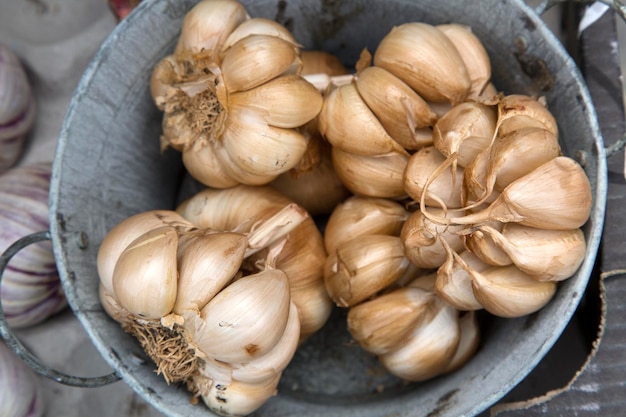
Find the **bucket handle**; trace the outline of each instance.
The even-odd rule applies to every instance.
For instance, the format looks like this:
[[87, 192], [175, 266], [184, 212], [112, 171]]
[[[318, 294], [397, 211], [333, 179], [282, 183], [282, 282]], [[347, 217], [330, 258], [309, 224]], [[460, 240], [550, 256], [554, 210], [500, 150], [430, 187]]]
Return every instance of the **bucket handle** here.
[[[120, 380], [120, 377], [114, 372], [110, 374], [98, 377], [81, 377], [71, 376], [53, 369], [41, 363], [18, 339], [9, 327], [2, 306], [2, 302], [0, 297], [0, 335], [10, 349], [36, 373], [66, 385], [91, 388], [104, 386]], [[11, 258], [25, 247], [38, 242], [46, 240], [51, 240], [51, 235], [49, 231], [41, 231], [25, 236], [13, 243], [0, 257], [0, 284], [5, 270]]]

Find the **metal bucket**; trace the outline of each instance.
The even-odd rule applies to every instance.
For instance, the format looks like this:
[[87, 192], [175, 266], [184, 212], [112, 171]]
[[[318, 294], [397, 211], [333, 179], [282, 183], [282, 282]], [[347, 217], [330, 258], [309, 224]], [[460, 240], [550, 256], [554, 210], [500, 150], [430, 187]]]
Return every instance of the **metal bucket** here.
[[[347, 66], [355, 63], [363, 47], [374, 51], [379, 41], [395, 25], [410, 21], [421, 21], [434, 24], [452, 22], [467, 24], [484, 43], [492, 60], [494, 85], [506, 93], [543, 94], [559, 124], [562, 152], [582, 163], [595, 193], [591, 217], [584, 229], [588, 244], [586, 259], [575, 276], [562, 283], [553, 301], [539, 312], [520, 319], [495, 319], [484, 322], [482, 344], [474, 359], [455, 373], [421, 383], [406, 384], [377, 370], [377, 360], [349, 343], [343, 313], [337, 310], [327, 325], [301, 347], [280, 382], [279, 393], [255, 413], [259, 416], [412, 416], [416, 415], [443, 416], [474, 415], [486, 409], [519, 383], [535, 366], [559, 337], [578, 305], [592, 271], [602, 232], [607, 183], [605, 156], [601, 135], [588, 91], [576, 65], [536, 13], [521, 0], [447, 0], [324, 1], [242, 0], [250, 15], [268, 17], [285, 24], [306, 48], [322, 49], [338, 55]], [[143, 2], [106, 40], [79, 84], [64, 123], [53, 167], [50, 207], [51, 232], [37, 238], [51, 238], [62, 282], [71, 308], [115, 374], [100, 379], [74, 378], [47, 369], [23, 350], [21, 356], [34, 367], [64, 383], [96, 386], [121, 378], [151, 404], [166, 415], [186, 417], [211, 415], [204, 406], [192, 405], [185, 389], [166, 385], [135, 340], [103, 312], [99, 301], [96, 256], [102, 238], [114, 225], [132, 214], [149, 209], [175, 207], [184, 173], [178, 152], [159, 152], [160, 115], [149, 94], [149, 75], [154, 65], [173, 49], [184, 16], [195, 0], [160, 0]], [[4, 323], [3, 336], [19, 346]]]

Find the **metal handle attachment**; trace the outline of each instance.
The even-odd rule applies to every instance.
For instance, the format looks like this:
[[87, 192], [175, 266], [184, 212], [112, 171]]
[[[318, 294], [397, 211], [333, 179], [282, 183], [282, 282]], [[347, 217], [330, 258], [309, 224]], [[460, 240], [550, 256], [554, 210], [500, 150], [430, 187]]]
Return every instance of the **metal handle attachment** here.
[[[77, 387], [89, 387], [87, 388], [100, 387], [118, 381], [120, 378], [115, 372], [110, 374], [98, 377], [78, 377], [68, 375], [53, 369], [43, 364], [21, 343], [8, 326], [2, 306], [2, 302], [0, 297], [0, 335], [10, 349], [37, 374], [41, 375], [54, 380], [59, 383]], [[28, 235], [19, 239], [8, 248], [0, 257], [0, 284], [5, 270], [11, 258], [25, 247], [38, 242], [51, 239], [50, 231], [43, 231]]]

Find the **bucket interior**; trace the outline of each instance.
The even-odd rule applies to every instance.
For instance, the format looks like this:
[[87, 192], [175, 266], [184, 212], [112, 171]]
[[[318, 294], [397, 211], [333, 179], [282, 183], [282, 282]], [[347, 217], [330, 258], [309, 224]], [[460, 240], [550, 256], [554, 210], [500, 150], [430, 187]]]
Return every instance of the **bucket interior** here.
[[[352, 68], [364, 47], [373, 52], [381, 39], [395, 25], [415, 20], [433, 24], [456, 22], [469, 25], [485, 46], [491, 59], [494, 85], [502, 92], [545, 96], [550, 109], [559, 123], [562, 152], [582, 163], [591, 183], [595, 199], [590, 220], [583, 228], [588, 242], [587, 256], [577, 275], [562, 283], [553, 301], [539, 312], [519, 319], [484, 319], [481, 348], [469, 363], [454, 373], [421, 383], [407, 384], [385, 373], [374, 357], [363, 352], [351, 341], [345, 327], [345, 313], [336, 309], [327, 325], [300, 348], [279, 384], [279, 393], [256, 412], [255, 416], [406, 416], [413, 415], [446, 416], [472, 415], [484, 410], [520, 382], [549, 350], [573, 314], [589, 280], [599, 243], [604, 214], [606, 179], [603, 146], [591, 100], [574, 62], [543, 23], [521, 0], [491, 0], [478, 2], [429, 0], [413, 1], [242, 0], [250, 15], [275, 19], [289, 28], [304, 48], [325, 50], [338, 55], [345, 65]], [[129, 216], [149, 209], [174, 209], [185, 173], [177, 151], [160, 152], [161, 112], [156, 109], [149, 94], [149, 76], [156, 62], [172, 51], [185, 14], [195, 2], [191, 0], [158, 0], [143, 3], [111, 33], [90, 65], [78, 87], [63, 126], [54, 163], [51, 191], [51, 226], [55, 254], [69, 304], [103, 357], [128, 384], [165, 415], [187, 417], [211, 415], [203, 405], [192, 405], [186, 389], [167, 385], [135, 340], [104, 312], [99, 303], [96, 257], [101, 240], [113, 226]]]

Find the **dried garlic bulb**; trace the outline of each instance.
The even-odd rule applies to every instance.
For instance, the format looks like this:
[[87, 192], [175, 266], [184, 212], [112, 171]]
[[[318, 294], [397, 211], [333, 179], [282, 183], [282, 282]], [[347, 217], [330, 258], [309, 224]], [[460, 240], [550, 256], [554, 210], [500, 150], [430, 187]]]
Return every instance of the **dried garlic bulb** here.
[[[336, 205], [350, 196], [350, 192], [339, 178], [333, 166], [331, 156], [331, 146], [322, 136], [319, 131], [318, 119], [316, 118], [299, 129], [307, 139], [307, 148], [301, 160], [290, 170], [278, 176], [270, 185], [306, 209], [313, 216], [330, 213]], [[324, 51], [308, 50], [302, 50], [300, 56], [302, 63], [302, 69], [300, 75], [306, 78], [308, 75], [319, 76], [317, 75], [338, 76], [348, 74], [348, 70], [343, 66], [337, 57]]]
[[320, 131], [332, 146], [333, 163], [340, 178], [354, 194], [373, 197], [400, 199], [405, 198], [408, 192], [403, 185], [403, 173], [411, 155], [416, 151], [433, 145], [433, 129], [444, 107], [446, 112], [451, 105], [463, 104], [470, 96], [478, 98], [486, 88], [491, 76], [489, 57], [478, 38], [465, 26], [452, 24], [439, 27], [419, 22], [412, 22], [395, 27], [383, 38], [372, 57], [365, 50], [356, 66], [357, 70], [352, 82], [342, 82], [330, 87], [319, 117]]
[[151, 78], [151, 94], [158, 108], [164, 112], [161, 142], [163, 148], [170, 146], [181, 151], [185, 167], [194, 178], [210, 187], [225, 188], [240, 184], [260, 185], [268, 183], [297, 164], [306, 150], [307, 138], [297, 129], [316, 117], [321, 108], [323, 97], [314, 86], [298, 75], [301, 67], [299, 46], [287, 29], [273, 21], [262, 18], [251, 18], [241, 4], [234, 0], [203, 0], [191, 9], [185, 17], [174, 53], [161, 60], [154, 68]]
[[[178, 211], [158, 210], [139, 213], [122, 221], [106, 235], [99, 250], [97, 263], [100, 280], [100, 298], [106, 312], [137, 338], [168, 383], [184, 383], [193, 394], [199, 397], [216, 413], [227, 416], [249, 415], [274, 395], [283, 369], [287, 366], [304, 337], [321, 327], [329, 315], [330, 302], [323, 289], [322, 275], [296, 269], [308, 267], [304, 259], [320, 264], [325, 256], [320, 235], [315, 240], [314, 224], [303, 209], [271, 189], [241, 187], [222, 191], [209, 190], [184, 202]], [[237, 211], [242, 212], [240, 216], [230, 214]]]
[[[400, 236], [404, 226], [419, 212], [411, 213], [398, 203], [387, 199], [353, 196], [337, 207], [330, 216], [326, 227], [325, 242], [328, 253], [324, 275], [327, 291], [338, 306], [349, 308], [347, 319], [348, 330], [362, 348], [379, 356], [383, 365], [393, 374], [406, 380], [421, 381], [458, 368], [470, 358], [478, 345], [479, 333], [473, 314], [465, 315], [462, 326], [459, 311], [443, 302], [435, 291], [435, 278], [424, 269], [415, 266], [405, 254]], [[434, 236], [428, 232], [424, 232], [425, 240]], [[462, 246], [461, 237], [455, 237]]]
[[556, 290], [556, 283], [572, 276], [583, 262], [587, 245], [581, 227], [589, 218], [592, 200], [590, 183], [583, 169], [577, 162], [561, 154], [556, 121], [542, 101], [525, 95], [499, 96], [479, 103], [469, 101], [453, 106], [435, 125], [435, 144], [413, 154], [405, 171], [405, 189], [420, 208], [405, 221], [401, 235], [407, 258], [418, 268], [437, 268], [435, 291], [446, 303], [455, 308], [470, 311], [484, 308], [492, 314], [504, 317], [517, 317], [533, 313], [549, 302]]

